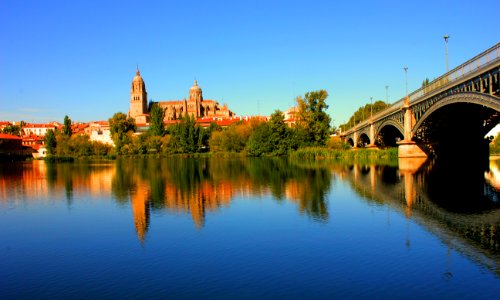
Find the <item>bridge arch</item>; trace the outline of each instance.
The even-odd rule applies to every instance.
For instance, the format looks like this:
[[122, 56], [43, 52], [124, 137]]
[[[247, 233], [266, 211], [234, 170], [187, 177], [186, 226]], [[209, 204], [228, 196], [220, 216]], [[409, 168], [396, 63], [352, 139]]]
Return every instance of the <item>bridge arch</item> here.
[[423, 114], [415, 125], [412, 130], [412, 136], [416, 133], [425, 121], [434, 113], [438, 110], [444, 107], [452, 104], [463, 103], [468, 103], [480, 105], [489, 108], [498, 112], [500, 112], [500, 98], [495, 96], [488, 95], [475, 92], [467, 92], [465, 93], [461, 93], [448, 96], [437, 102], [433, 105]]
[[413, 128], [411, 133], [413, 141], [417, 142], [423, 149], [427, 153], [450, 159], [463, 159], [464, 154], [467, 158], [478, 157], [488, 158], [489, 141], [483, 137], [495, 126], [500, 122], [500, 98], [495, 96], [473, 92], [466, 92], [464, 93], [454, 94], [443, 98], [431, 105], [423, 115], [418, 120]]
[[375, 144], [378, 146], [384, 147], [386, 146], [393, 147], [397, 146], [397, 141], [404, 139], [404, 129], [402, 124], [393, 119], [387, 119], [380, 124], [377, 128], [375, 132]]
[[362, 132], [359, 136], [358, 141], [358, 147], [365, 147], [365, 146], [370, 144], [370, 139], [367, 133], [366, 132]]

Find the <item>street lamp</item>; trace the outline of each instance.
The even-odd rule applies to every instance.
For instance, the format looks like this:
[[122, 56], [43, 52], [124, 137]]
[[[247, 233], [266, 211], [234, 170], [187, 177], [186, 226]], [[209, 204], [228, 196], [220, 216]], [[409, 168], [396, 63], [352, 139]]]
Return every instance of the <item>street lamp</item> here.
[[406, 97], [408, 97], [408, 85], [407, 74], [408, 68], [406, 65], [404, 68], [405, 74], [406, 90]]
[[449, 70], [448, 57], [448, 43], [449, 35], [446, 35], [443, 37], [445, 41], [446, 55], [446, 72], [450, 71]]
[[373, 104], [372, 102], [373, 98], [374, 97], [370, 97], [370, 105], [371, 103], [370, 108], [370, 121], [372, 121]]
[[386, 90], [386, 103], [389, 104], [389, 99], [388, 92], [389, 86], [387, 85], [385, 86]]

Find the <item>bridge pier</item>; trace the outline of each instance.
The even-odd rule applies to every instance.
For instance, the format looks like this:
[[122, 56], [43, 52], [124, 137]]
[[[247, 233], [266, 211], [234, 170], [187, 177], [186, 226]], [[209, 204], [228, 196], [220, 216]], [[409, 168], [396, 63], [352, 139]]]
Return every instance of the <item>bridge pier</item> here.
[[358, 140], [359, 140], [358, 136], [358, 132], [354, 132], [353, 137], [353, 141], [354, 143], [353, 148], [357, 149], [358, 147]]
[[426, 153], [420, 148], [416, 142], [404, 140], [397, 143], [398, 145], [398, 157], [401, 158], [424, 158], [428, 157]]
[[416, 142], [412, 141], [412, 127], [415, 122], [415, 118], [411, 112], [408, 95], [404, 101], [402, 109], [404, 113], [403, 112], [404, 118], [404, 140], [397, 142], [398, 146], [398, 157], [401, 158], [427, 157], [427, 154], [418, 146]]
[[369, 137], [370, 139], [370, 144], [367, 145], [366, 148], [373, 149], [378, 149], [378, 148], [375, 143], [375, 128], [373, 122], [371, 122], [370, 125]]

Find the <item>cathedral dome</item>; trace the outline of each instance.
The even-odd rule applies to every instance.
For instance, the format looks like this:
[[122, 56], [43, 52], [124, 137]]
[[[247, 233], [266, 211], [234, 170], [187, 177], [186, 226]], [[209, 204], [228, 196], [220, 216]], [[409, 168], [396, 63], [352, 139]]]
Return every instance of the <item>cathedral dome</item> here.
[[198, 85], [197, 80], [195, 80], [193, 85], [190, 89], [190, 91], [199, 90], [201, 91], [201, 87], [199, 86]]

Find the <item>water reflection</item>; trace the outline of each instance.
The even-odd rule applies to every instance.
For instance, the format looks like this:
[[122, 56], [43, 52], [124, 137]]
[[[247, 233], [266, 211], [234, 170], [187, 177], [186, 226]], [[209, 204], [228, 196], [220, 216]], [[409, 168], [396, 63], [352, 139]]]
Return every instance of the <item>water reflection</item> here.
[[251, 197], [259, 197], [270, 194], [278, 201], [286, 199], [296, 202], [300, 211], [318, 221], [325, 221], [329, 218], [325, 197], [330, 185], [331, 172], [323, 168], [305, 168], [289, 165], [285, 159], [233, 159], [229, 160], [211, 159], [165, 159], [159, 160], [150, 158], [141, 160], [121, 160], [116, 162], [116, 175], [113, 179], [112, 189], [114, 197], [119, 201], [126, 201], [130, 198], [134, 211], [134, 218], [139, 239], [143, 241], [149, 222], [149, 210], [165, 210], [190, 214], [196, 227], [201, 229], [204, 225], [207, 212], [215, 211], [224, 206], [229, 206], [232, 199], [238, 196]]
[[[442, 240], [449, 248], [453, 248], [496, 274], [500, 277], [500, 238], [498, 231], [500, 224], [500, 204], [498, 200], [499, 191], [497, 186], [489, 184], [497, 182], [500, 175], [498, 171], [498, 161], [492, 161], [490, 170], [486, 171], [474, 164], [456, 162], [450, 163], [442, 161], [414, 161], [400, 162], [400, 168], [376, 165], [356, 165], [349, 167], [345, 167], [340, 171], [344, 179], [350, 182], [354, 190], [367, 201], [379, 205], [386, 205], [404, 213], [407, 218], [416, 221]], [[410, 247], [411, 242], [408, 237], [406, 246]]]
[[111, 179], [115, 176], [114, 167], [111, 163], [101, 164], [97, 163], [93, 164], [84, 163], [80, 164], [64, 163], [66, 164], [46, 164], [42, 161], [34, 161], [23, 163], [8, 163], [0, 164], [0, 203], [15, 205], [25, 201], [53, 201], [54, 199], [65, 198], [70, 206], [75, 195], [84, 195], [91, 198], [97, 198], [110, 194], [110, 187]]
[[455, 162], [449, 165], [431, 161], [400, 161], [398, 167], [369, 164], [340, 164], [292, 162], [285, 159], [222, 159], [214, 158], [192, 159], [167, 159], [145, 158], [141, 159], [126, 159], [104, 163], [46, 164], [40, 161], [0, 165], [0, 205], [19, 205], [26, 201], [55, 201], [63, 198], [71, 208], [75, 197], [81, 196], [92, 199], [112, 198], [120, 205], [130, 205], [137, 237], [142, 244], [146, 241], [153, 211], [165, 211], [190, 215], [196, 228], [201, 229], [205, 225], [207, 214], [229, 206], [234, 199], [240, 197], [248, 199], [270, 196], [276, 201], [287, 201], [295, 203], [299, 212], [317, 222], [328, 222], [331, 213], [328, 208], [329, 201], [334, 201], [334, 193], [329, 193], [335, 178], [349, 182], [355, 192], [364, 199], [375, 205], [393, 207], [410, 219], [416, 220], [438, 236], [447, 235], [443, 240], [460, 240], [463, 245], [470, 245], [496, 262], [489, 266], [498, 272], [500, 244], [498, 232], [500, 220], [500, 204], [498, 200], [500, 169], [498, 161], [492, 161], [489, 172], [464, 162]]
[[41, 161], [0, 166], [0, 201], [16, 205], [15, 201], [34, 201], [60, 199], [65, 199], [71, 208], [74, 196], [111, 197], [121, 206], [130, 203], [138, 239], [144, 244], [149, 227], [151, 210], [165, 210], [177, 213], [190, 214], [196, 227], [201, 229], [204, 225], [207, 213], [228, 206], [235, 197], [255, 198], [270, 195], [277, 201], [293, 201], [301, 213], [319, 222], [326, 222], [329, 218], [326, 195], [329, 191], [332, 173], [324, 167], [291, 165], [286, 159], [219, 159], [215, 158], [193, 159], [161, 159], [151, 158], [137, 159], [133, 158], [103, 163], [75, 163], [47, 164]]

